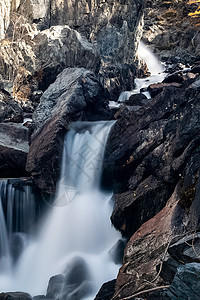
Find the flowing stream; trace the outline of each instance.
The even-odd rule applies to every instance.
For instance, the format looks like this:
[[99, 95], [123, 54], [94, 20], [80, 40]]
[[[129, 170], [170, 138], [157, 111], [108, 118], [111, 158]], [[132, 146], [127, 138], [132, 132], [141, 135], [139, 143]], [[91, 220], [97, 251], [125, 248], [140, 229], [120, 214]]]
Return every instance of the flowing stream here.
[[[9, 265], [0, 272], [0, 291], [13, 291], [20, 290], [35, 295], [46, 294], [49, 279], [53, 276], [59, 274], [52, 279], [48, 289], [47, 297], [51, 295], [54, 288], [54, 299], [61, 299], [65, 300], [72, 299], [93, 299], [103, 282], [116, 278], [119, 266], [114, 260], [115, 252], [115, 246], [121, 235], [111, 226], [110, 219], [112, 209], [111, 194], [102, 192], [99, 187], [101, 169], [107, 137], [114, 122], [83, 122], [73, 123], [64, 140], [61, 177], [57, 188], [56, 199], [42, 223], [38, 235], [32, 235], [29, 242], [15, 264], [11, 260]], [[2, 251], [9, 261], [9, 246], [6, 227], [4, 220], [2, 207], [0, 205], [1, 229], [0, 239], [3, 244]], [[55, 290], [55, 280], [56, 282], [56, 293]]]

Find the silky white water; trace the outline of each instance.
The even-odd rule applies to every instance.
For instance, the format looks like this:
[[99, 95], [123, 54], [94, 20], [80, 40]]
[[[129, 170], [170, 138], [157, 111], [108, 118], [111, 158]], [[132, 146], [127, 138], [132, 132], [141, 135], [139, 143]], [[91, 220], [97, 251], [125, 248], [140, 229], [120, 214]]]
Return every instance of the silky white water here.
[[[110, 254], [110, 250], [120, 238], [120, 233], [115, 230], [111, 225], [110, 220], [110, 216], [112, 212], [111, 195], [100, 191], [99, 186], [100, 175], [106, 140], [113, 122], [82, 122], [73, 124], [64, 141], [64, 146], [62, 164], [61, 178], [57, 188], [57, 193], [55, 201], [42, 225], [39, 233], [28, 245], [15, 265], [10, 272], [1, 272], [0, 277], [0, 291], [14, 291], [19, 290], [30, 293], [32, 295], [46, 294], [48, 283], [51, 276], [62, 273], [64, 274], [77, 266], [84, 270], [81, 281], [74, 285], [79, 294], [74, 299], [93, 299], [101, 284], [109, 280], [116, 278], [119, 266], [113, 262]], [[65, 285], [59, 292], [58, 299], [69, 299]], [[69, 295], [73, 295], [74, 291], [72, 290]]]
[[[140, 93], [141, 88], [146, 88], [151, 84], [158, 83], [163, 81], [167, 74], [165, 73], [164, 72], [164, 67], [158, 59], [148, 47], [141, 41], [140, 41], [138, 49], [138, 56], [142, 59], [144, 60], [147, 65], [148, 69], [151, 74], [151, 76], [144, 78], [136, 78], [135, 81], [135, 89], [132, 91], [125, 91], [120, 94], [118, 101], [118, 103], [124, 102], [129, 99], [129, 98], [132, 94], [136, 94]], [[148, 97], [146, 98], [150, 98], [150, 96], [149, 92], [142, 92]]]

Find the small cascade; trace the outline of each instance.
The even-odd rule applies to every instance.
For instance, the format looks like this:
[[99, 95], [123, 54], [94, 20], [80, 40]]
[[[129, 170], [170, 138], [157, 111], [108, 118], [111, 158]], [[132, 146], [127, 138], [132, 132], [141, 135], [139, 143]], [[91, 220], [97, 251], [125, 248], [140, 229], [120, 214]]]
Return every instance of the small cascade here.
[[[148, 87], [151, 84], [158, 83], [163, 81], [167, 74], [163, 72], [165, 71], [164, 67], [161, 63], [149, 48], [141, 41], [140, 41], [138, 49], [138, 56], [145, 61], [149, 70], [151, 74], [151, 76], [144, 78], [136, 78], [135, 81], [135, 89], [132, 91], [125, 91], [120, 94], [117, 105], [119, 106], [119, 104], [124, 102], [129, 99], [129, 97], [133, 94], [138, 94], [142, 88], [144, 89]], [[142, 93], [149, 99], [150, 97], [151, 99], [149, 92], [146, 91]]]
[[[107, 281], [116, 278], [119, 267], [119, 263], [116, 259], [117, 243], [122, 235], [111, 226], [110, 217], [112, 210], [111, 194], [105, 193], [100, 190], [100, 182], [101, 168], [104, 155], [104, 151], [108, 135], [113, 123], [112, 121], [108, 122], [81, 122], [73, 123], [65, 138], [63, 152], [61, 177], [57, 189], [56, 198], [51, 210], [44, 220], [40, 231], [36, 237], [32, 239], [24, 250], [11, 272], [0, 276], [0, 291], [12, 291], [21, 290], [29, 293], [33, 296], [47, 293], [47, 298], [63, 300], [78, 299], [76, 300], [94, 299], [95, 295], [102, 284]], [[56, 283], [56, 293], [55, 291], [54, 280]]]
[[0, 267], [1, 273], [5, 272], [7, 273], [11, 271], [12, 267], [20, 253], [28, 242], [28, 237], [33, 230], [33, 225], [36, 219], [36, 212], [35, 201], [31, 186], [24, 184], [24, 180], [12, 179], [4, 179], [0, 181]]

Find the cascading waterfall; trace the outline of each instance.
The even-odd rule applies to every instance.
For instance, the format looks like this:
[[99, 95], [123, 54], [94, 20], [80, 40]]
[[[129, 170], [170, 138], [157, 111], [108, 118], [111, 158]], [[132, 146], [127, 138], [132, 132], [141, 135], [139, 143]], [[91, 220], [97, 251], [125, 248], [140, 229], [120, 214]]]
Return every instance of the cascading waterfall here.
[[[166, 76], [167, 75], [164, 71], [164, 67], [161, 63], [148, 47], [141, 41], [140, 41], [138, 49], [138, 55], [140, 58], [144, 60], [147, 65], [148, 69], [151, 74], [152, 75], [146, 78], [136, 78], [135, 81], [135, 89], [132, 91], [125, 91], [120, 94], [118, 101], [119, 103], [124, 102], [129, 99], [129, 98], [132, 94], [136, 94], [140, 93], [141, 88], [146, 88], [151, 84], [157, 83], [162, 81]], [[146, 98], [150, 98], [150, 96], [149, 92], [142, 92], [148, 97]]]
[[[79, 300], [84, 299], [93, 299], [101, 284], [116, 277], [119, 267], [112, 259], [111, 250], [120, 238], [120, 233], [113, 228], [110, 223], [110, 217], [112, 210], [111, 195], [100, 191], [99, 185], [101, 169], [106, 141], [113, 122], [83, 122], [73, 123], [70, 130], [65, 137], [62, 164], [61, 177], [57, 189], [56, 199], [49, 213], [43, 223], [39, 235], [30, 242], [13, 268], [11, 274], [3, 274], [2, 279], [0, 276], [0, 291], [14, 291], [19, 290], [27, 292], [32, 295], [45, 294], [50, 277], [59, 274], [63, 274], [57, 276], [57, 295], [53, 294], [54, 299], [75, 299]], [[48, 292], [51, 296], [51, 287], [49, 284]]]

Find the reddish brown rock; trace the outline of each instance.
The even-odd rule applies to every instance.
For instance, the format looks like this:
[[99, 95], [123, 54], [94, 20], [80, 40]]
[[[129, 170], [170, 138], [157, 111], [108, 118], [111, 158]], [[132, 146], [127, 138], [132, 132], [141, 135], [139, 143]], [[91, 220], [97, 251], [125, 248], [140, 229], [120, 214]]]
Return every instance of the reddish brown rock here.
[[130, 239], [126, 247], [123, 264], [118, 274], [114, 299], [122, 299], [133, 294], [139, 290], [155, 287], [155, 285], [161, 285], [165, 284], [159, 276], [159, 271], [156, 267], [160, 264], [165, 257], [169, 244], [174, 235], [180, 234], [183, 230], [182, 224], [184, 213], [178, 204], [179, 196], [179, 186], [177, 186], [176, 190], [164, 208], [154, 217], [142, 225], [133, 235]]

